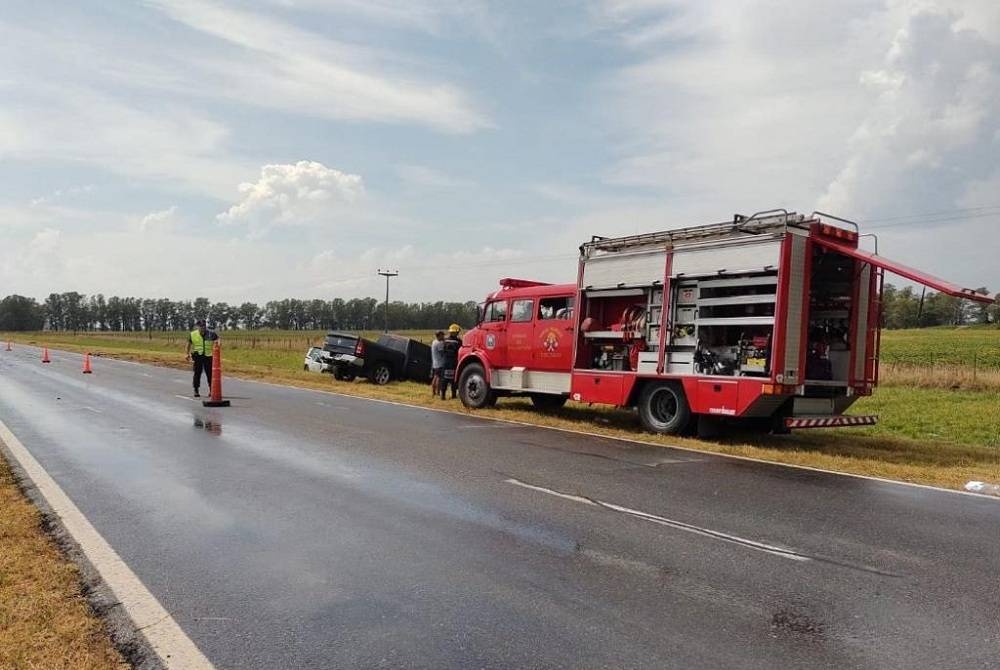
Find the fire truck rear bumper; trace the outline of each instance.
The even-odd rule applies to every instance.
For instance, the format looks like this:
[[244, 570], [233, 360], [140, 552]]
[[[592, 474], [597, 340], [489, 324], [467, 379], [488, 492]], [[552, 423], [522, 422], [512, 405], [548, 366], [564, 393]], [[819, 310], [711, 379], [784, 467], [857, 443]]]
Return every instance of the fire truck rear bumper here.
[[875, 425], [877, 422], [877, 415], [841, 415], [837, 416], [808, 416], [790, 417], [785, 419], [785, 427], [792, 429], [855, 426]]

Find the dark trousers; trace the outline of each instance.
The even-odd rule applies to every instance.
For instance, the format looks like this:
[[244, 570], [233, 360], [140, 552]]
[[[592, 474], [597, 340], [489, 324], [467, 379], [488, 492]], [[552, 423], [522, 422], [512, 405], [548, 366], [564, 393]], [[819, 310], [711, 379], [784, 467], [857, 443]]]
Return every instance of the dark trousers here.
[[195, 391], [199, 391], [201, 374], [204, 372], [208, 386], [211, 387], [211, 377], [213, 356], [205, 356], [198, 354], [192, 354], [193, 368], [193, 387]]
[[455, 369], [445, 369], [442, 373], [439, 383], [439, 390], [441, 399], [445, 399], [446, 395], [446, 390], [450, 383], [451, 389], [451, 397], [455, 399], [457, 391], [457, 386], [455, 378]]

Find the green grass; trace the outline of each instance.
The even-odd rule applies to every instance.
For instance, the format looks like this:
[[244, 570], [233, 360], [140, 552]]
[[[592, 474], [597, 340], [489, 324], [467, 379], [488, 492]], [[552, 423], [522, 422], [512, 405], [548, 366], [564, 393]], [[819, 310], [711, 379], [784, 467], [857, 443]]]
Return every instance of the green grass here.
[[[1000, 482], [1000, 385], [970, 388], [966, 382], [954, 384], [955, 374], [971, 375], [967, 353], [1000, 344], [1000, 331], [983, 329], [932, 329], [917, 331], [885, 331], [883, 338], [884, 382], [872, 397], [858, 400], [851, 413], [879, 414], [879, 424], [872, 427], [830, 430], [799, 431], [790, 436], [734, 435], [711, 441], [649, 435], [641, 430], [634, 412], [572, 403], [561, 411], [545, 414], [534, 411], [526, 400], [504, 398], [494, 410], [480, 410], [477, 415], [640, 440], [654, 444], [673, 445], [840, 471], [960, 488], [970, 478]], [[251, 334], [223, 333], [225, 372], [235, 376], [463, 412], [461, 404], [433, 399], [425, 385], [398, 383], [379, 388], [365, 382], [345, 383], [301, 370], [306, 347], [322, 340], [322, 332], [261, 331]], [[31, 333], [11, 335], [17, 341], [176, 367], [187, 367], [183, 357], [185, 334], [111, 334]], [[1000, 364], [991, 368], [980, 362], [979, 376], [1000, 375]], [[943, 363], [938, 362], [938, 351], [944, 341], [950, 343]], [[901, 362], [916, 352], [923, 366]], [[428, 342], [432, 333], [422, 330], [411, 334]]]
[[947, 366], [978, 367], [983, 370], [1000, 370], [1000, 328], [975, 326], [971, 327], [938, 327], [922, 329], [886, 330], [882, 331], [881, 363], [886, 364], [903, 364], [915, 366]]

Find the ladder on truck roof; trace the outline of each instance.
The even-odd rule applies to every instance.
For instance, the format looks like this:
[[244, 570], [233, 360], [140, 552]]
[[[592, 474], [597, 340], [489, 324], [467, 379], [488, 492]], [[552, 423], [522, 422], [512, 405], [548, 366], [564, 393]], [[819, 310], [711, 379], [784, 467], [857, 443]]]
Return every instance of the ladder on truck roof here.
[[613, 252], [648, 246], [674, 245], [679, 242], [701, 242], [716, 238], [725, 238], [736, 234], [755, 235], [787, 228], [788, 225], [797, 225], [806, 221], [806, 216], [782, 209], [775, 209], [758, 212], [748, 217], [736, 213], [732, 221], [614, 238], [594, 236], [590, 242], [581, 245], [580, 250], [582, 256], [588, 257], [595, 251]]

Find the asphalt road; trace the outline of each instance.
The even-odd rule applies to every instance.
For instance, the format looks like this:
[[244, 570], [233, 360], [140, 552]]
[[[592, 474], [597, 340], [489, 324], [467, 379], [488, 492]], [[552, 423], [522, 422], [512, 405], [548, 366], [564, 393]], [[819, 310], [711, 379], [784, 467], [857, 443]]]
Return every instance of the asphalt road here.
[[53, 352], [53, 363], [42, 366], [35, 349], [17, 344], [14, 352], [0, 352], [0, 420], [5, 422], [218, 668], [996, 668], [1000, 662], [1000, 500], [625, 443], [317, 392], [228, 379], [224, 387], [234, 406], [211, 411], [190, 399], [190, 376], [184, 372], [95, 358], [93, 375], [80, 375], [80, 355]]

